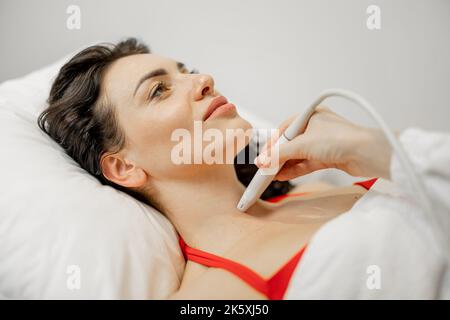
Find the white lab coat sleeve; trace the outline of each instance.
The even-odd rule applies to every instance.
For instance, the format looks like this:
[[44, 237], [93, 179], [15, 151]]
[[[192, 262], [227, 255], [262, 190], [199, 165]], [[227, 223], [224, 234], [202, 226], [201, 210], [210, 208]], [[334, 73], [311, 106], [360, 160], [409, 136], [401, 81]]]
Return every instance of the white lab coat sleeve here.
[[442, 297], [442, 283], [446, 273], [445, 264], [430, 248], [431, 244], [428, 237], [424, 237], [425, 227], [416, 217], [415, 206], [401, 198], [397, 198], [371, 190], [347, 212], [325, 224], [312, 238], [290, 281], [289, 286], [284, 298], [293, 300], [302, 299], [434, 299]]
[[[424, 182], [430, 199], [434, 207], [436, 213], [440, 215], [439, 220], [447, 225], [450, 215], [450, 133], [426, 131], [418, 128], [409, 128], [402, 132], [399, 138], [404, 149], [412, 162], [413, 166]], [[390, 174], [391, 172], [391, 180], [406, 190], [412, 191], [409, 182], [408, 176], [404, 170], [402, 165], [394, 154], [391, 161]]]
[[[425, 216], [432, 214], [436, 224], [430, 223], [428, 224], [431, 229], [433, 234], [441, 234], [441, 240], [440, 247], [444, 259], [447, 259], [445, 276], [441, 282], [441, 289], [440, 298], [446, 299], [450, 299], [450, 195], [450, 132], [436, 132], [415, 128], [407, 128], [400, 136], [400, 141], [404, 149], [412, 162], [414, 168], [423, 180], [429, 198], [432, 204], [432, 212], [427, 212]], [[407, 175], [397, 157], [393, 155], [390, 168], [391, 180], [398, 185], [402, 186], [403, 190], [407, 190], [410, 194], [414, 194], [411, 189]]]

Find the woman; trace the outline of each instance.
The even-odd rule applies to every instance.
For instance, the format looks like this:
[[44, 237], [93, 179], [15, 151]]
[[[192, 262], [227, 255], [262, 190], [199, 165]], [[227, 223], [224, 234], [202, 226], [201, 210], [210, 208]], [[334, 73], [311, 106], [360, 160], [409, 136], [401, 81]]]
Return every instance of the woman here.
[[[236, 144], [236, 138], [228, 139], [224, 131], [231, 129], [250, 129], [250, 124], [232, 107], [214, 116], [209, 116], [211, 103], [219, 95], [212, 76], [190, 72], [179, 62], [149, 53], [147, 47], [132, 38], [113, 46], [99, 45], [83, 50], [62, 67], [51, 89], [48, 108], [39, 116], [39, 125], [56, 141], [84, 168], [103, 182], [114, 186], [152, 205], [165, 214], [179, 232], [182, 249], [194, 261], [188, 261], [181, 286], [170, 298], [271, 299], [282, 299], [291, 276], [312, 236], [329, 220], [349, 210], [367, 190], [359, 185], [323, 190], [273, 203], [260, 200], [244, 214], [235, 208], [245, 188], [238, 179], [234, 164], [175, 164], [171, 157], [175, 142], [170, 138], [175, 130], [184, 129], [193, 134], [194, 122], [200, 122], [204, 130], [214, 129], [224, 133], [224, 149]], [[333, 166], [359, 176], [389, 176], [386, 165], [390, 157], [390, 150], [379, 131], [359, 127], [322, 108], [311, 120], [308, 129], [313, 132], [318, 129], [314, 127], [328, 121], [341, 132], [342, 137], [353, 137], [347, 142], [348, 148], [342, 147], [339, 154], [326, 154], [317, 161], [288, 161], [277, 178], [282, 181], [288, 176]], [[227, 259], [225, 263], [203, 261], [208, 254]], [[373, 160], [373, 145], [377, 145], [378, 162]], [[330, 141], [337, 138], [334, 130], [328, 130]]]

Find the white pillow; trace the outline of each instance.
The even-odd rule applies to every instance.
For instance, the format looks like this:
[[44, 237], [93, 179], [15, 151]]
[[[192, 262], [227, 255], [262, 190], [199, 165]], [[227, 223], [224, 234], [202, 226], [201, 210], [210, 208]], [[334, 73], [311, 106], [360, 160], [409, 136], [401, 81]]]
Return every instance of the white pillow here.
[[[102, 185], [66, 154], [61, 147], [42, 132], [36, 124], [37, 117], [46, 106], [46, 102], [51, 84], [59, 69], [69, 56], [55, 63], [21, 78], [5, 82], [0, 85], [0, 144], [3, 153], [0, 159], [2, 171], [2, 182], [0, 189], [0, 298], [39, 299], [55, 298], [66, 299], [78, 298], [97, 299], [123, 298], [156, 299], [166, 297], [179, 287], [184, 269], [184, 260], [179, 247], [175, 229], [163, 215], [154, 209], [111, 187]], [[240, 108], [240, 113], [259, 129], [273, 126]]]

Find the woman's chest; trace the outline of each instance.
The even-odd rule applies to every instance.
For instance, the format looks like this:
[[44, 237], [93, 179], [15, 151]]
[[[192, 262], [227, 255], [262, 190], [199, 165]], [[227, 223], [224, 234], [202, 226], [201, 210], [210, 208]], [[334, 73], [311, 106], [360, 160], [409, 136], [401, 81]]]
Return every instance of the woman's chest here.
[[296, 196], [290, 195], [276, 204], [273, 210], [262, 218], [268, 221], [276, 221], [288, 224], [316, 224], [325, 223], [341, 214], [350, 210], [353, 206], [367, 191], [357, 185], [340, 189], [338, 191], [334, 190], [326, 191], [319, 194], [308, 194]]

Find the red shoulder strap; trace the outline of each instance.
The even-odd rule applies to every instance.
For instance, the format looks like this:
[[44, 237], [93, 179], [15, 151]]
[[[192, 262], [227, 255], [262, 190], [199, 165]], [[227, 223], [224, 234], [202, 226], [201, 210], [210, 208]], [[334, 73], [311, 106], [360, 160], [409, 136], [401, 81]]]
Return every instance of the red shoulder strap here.
[[270, 299], [282, 299], [287, 288], [291, 277], [306, 247], [305, 246], [292, 258], [273, 275], [270, 279], [266, 280], [258, 274], [249, 268], [243, 265], [222, 257], [203, 251], [189, 247], [180, 236], [179, 239], [181, 249], [186, 259], [210, 267], [222, 268], [234, 274]]
[[378, 179], [379, 178], [374, 178], [372, 179], [371, 179], [363, 181], [352, 183], [355, 185], [359, 185], [363, 187], [368, 190], [370, 190], [370, 189], [373, 185]]
[[292, 276], [307, 246], [304, 246], [301, 250], [273, 275], [268, 281], [269, 287], [270, 288], [269, 295], [269, 299], [274, 300], [278, 300], [283, 299], [284, 295], [286, 291]]
[[209, 267], [213, 267], [225, 269], [239, 277], [260, 292], [268, 296], [268, 286], [265, 280], [259, 275], [249, 268], [233, 261], [226, 259], [210, 253], [189, 247], [180, 236], [180, 246], [186, 259], [190, 260]]

